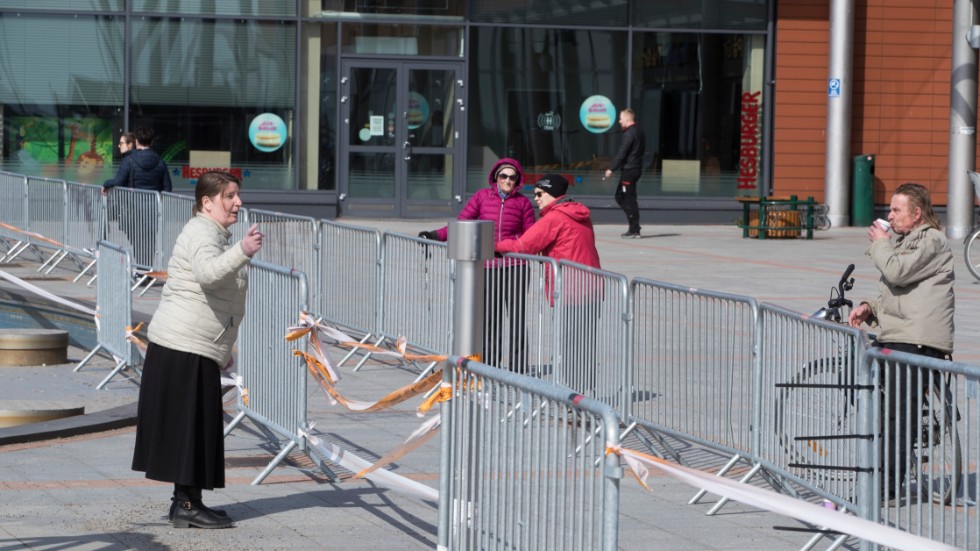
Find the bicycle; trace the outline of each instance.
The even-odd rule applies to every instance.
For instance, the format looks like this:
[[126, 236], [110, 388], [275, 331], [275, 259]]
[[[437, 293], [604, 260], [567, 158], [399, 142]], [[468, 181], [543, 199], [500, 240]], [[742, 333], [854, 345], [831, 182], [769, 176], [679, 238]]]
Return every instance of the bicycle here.
[[[849, 342], [840, 346], [837, 356], [810, 361], [785, 383], [776, 383], [775, 428], [781, 446], [788, 456], [788, 467], [798, 469], [807, 480], [816, 478], [848, 486], [839, 490], [853, 493], [859, 467], [846, 465], [848, 458], [840, 445], [832, 446], [828, 442], [863, 439], [857, 428], [857, 391], [872, 388], [856, 384], [856, 366], [860, 358], [856, 358]], [[911, 412], [911, 423], [918, 423], [919, 427], [907, 464], [909, 490], [936, 503], [952, 504], [954, 480], [962, 480], [962, 451], [955, 423], [960, 417], [951, 391], [950, 374], [944, 377], [935, 377], [931, 390], [922, 395], [921, 410]], [[827, 305], [813, 314], [813, 318], [844, 324], [854, 303], [846, 297], [846, 292], [852, 290], [854, 265], [850, 264], [831, 293]], [[929, 377], [928, 371], [921, 371], [921, 377]], [[879, 388], [882, 395], [881, 405], [885, 404], [883, 391]], [[888, 417], [883, 410], [882, 418]]]
[[[974, 277], [980, 280], [980, 224], [977, 224], [966, 238], [964, 242], [964, 257], [967, 268]], [[969, 178], [973, 184], [976, 196], [980, 198], [980, 174], [972, 171], [967, 172]]]

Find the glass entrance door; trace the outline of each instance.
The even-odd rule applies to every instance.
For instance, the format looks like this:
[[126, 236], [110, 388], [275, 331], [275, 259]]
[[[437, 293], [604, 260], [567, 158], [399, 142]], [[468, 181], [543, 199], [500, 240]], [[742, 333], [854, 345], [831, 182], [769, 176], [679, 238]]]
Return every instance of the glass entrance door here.
[[347, 216], [439, 217], [453, 215], [455, 198], [462, 193], [461, 125], [464, 119], [462, 63], [372, 61], [352, 60], [344, 63], [342, 68], [341, 121], [343, 150], [341, 157], [340, 185], [342, 213]]

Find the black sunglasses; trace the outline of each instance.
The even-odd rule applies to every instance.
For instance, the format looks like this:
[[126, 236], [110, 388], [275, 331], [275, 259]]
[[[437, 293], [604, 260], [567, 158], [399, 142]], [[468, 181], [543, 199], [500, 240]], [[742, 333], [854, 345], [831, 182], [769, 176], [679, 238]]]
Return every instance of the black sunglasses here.
[[506, 174], [500, 173], [502, 174], [498, 174], [497, 178], [500, 179], [504, 179], [516, 182], [518, 181], [518, 177], [517, 174]]
[[541, 191], [538, 191], [534, 193], [534, 197], [539, 198], [544, 195], [545, 192]]

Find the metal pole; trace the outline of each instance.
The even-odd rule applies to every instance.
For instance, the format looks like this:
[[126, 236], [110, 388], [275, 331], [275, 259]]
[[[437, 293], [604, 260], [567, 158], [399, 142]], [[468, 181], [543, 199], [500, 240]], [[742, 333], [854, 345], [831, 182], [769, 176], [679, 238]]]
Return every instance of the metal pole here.
[[[455, 278], [453, 284], [453, 333], [451, 353], [463, 357], [483, 354], [485, 261], [494, 258], [493, 222], [487, 221], [449, 221], [448, 228], [447, 257], [455, 263]], [[455, 449], [460, 443], [452, 440], [452, 423], [457, 422], [452, 413], [454, 408], [452, 402], [445, 402], [440, 406], [442, 415], [439, 497], [438, 549], [449, 549], [454, 530], [461, 528], [453, 525], [453, 513], [454, 501], [459, 508], [465, 505], [453, 495], [452, 487], [466, 487], [466, 483], [474, 477], [468, 464], [459, 472], [454, 469], [455, 456], [462, 451]], [[443, 383], [451, 384], [453, 380], [453, 370], [450, 366], [443, 370]], [[472, 450], [463, 457], [478, 458], [478, 450]], [[461, 484], [453, 484], [459, 477], [463, 477]]]
[[477, 354], [482, 358], [483, 351], [484, 315], [484, 293], [485, 277], [484, 262], [493, 258], [494, 251], [493, 230], [493, 221], [456, 220], [449, 223], [448, 228], [447, 257], [456, 263], [456, 277], [453, 294], [454, 296], [452, 353], [461, 356], [471, 356]]
[[830, 34], [826, 146], [825, 194], [828, 209], [828, 218], [834, 228], [849, 225], [850, 154], [851, 110], [853, 81], [852, 74], [852, 59], [854, 4], [853, 0], [832, 0], [830, 7]]
[[971, 47], [969, 36], [977, 15], [971, 0], [954, 0], [953, 13], [951, 78], [950, 85], [950, 134], [948, 167], [947, 234], [950, 238], [962, 239], [971, 231], [973, 210], [973, 193], [967, 173], [975, 169], [978, 79], [978, 52]]

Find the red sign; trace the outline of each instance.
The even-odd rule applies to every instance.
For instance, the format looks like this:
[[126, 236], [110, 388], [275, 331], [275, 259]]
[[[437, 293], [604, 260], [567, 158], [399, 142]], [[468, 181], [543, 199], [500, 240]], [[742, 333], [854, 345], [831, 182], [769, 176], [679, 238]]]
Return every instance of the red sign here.
[[739, 174], [737, 181], [737, 190], [753, 190], [757, 189], [760, 144], [759, 133], [759, 112], [761, 92], [743, 93], [741, 100], [741, 112]]
[[236, 177], [240, 180], [243, 178], [242, 168], [225, 168], [211, 167], [213, 168], [183, 166], [181, 169], [181, 176], [186, 179], [196, 179], [205, 173], [211, 171], [216, 171], [228, 173]]

